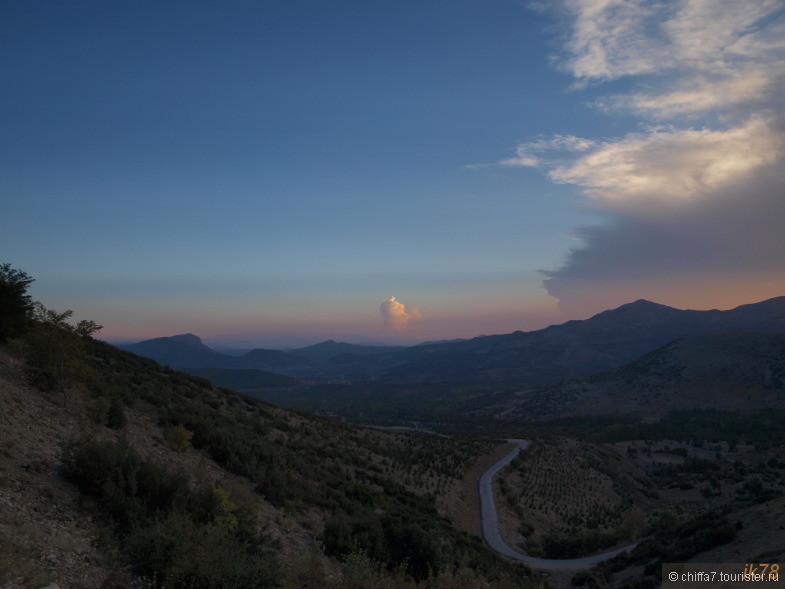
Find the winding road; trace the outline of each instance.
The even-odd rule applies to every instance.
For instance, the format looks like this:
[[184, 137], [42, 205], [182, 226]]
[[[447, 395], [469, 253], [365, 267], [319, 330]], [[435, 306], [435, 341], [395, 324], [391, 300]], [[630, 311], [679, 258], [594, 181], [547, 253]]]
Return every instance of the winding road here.
[[480, 477], [479, 486], [482, 535], [490, 547], [501, 555], [540, 569], [572, 569], [587, 568], [614, 557], [623, 552], [629, 551], [637, 547], [636, 543], [605, 553], [582, 558], [570, 559], [546, 559], [532, 557], [514, 550], [503, 541], [499, 532], [498, 521], [493, 494], [492, 483], [493, 477], [516, 457], [520, 451], [527, 448], [530, 443], [526, 440], [513, 439], [507, 441], [518, 444], [516, 448], [490, 468]]

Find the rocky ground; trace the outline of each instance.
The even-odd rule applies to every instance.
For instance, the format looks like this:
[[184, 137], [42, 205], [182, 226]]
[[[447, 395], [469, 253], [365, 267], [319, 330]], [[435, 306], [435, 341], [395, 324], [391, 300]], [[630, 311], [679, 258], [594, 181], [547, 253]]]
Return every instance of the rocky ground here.
[[3, 589], [53, 587], [84, 589], [111, 586], [106, 583], [120, 564], [107, 541], [108, 533], [88, 502], [82, 500], [78, 491], [60, 477], [60, 445], [67, 436], [75, 434], [82, 425], [72, 412], [64, 409], [62, 401], [28, 387], [24, 382], [20, 364], [5, 353], [0, 352], [0, 585]]

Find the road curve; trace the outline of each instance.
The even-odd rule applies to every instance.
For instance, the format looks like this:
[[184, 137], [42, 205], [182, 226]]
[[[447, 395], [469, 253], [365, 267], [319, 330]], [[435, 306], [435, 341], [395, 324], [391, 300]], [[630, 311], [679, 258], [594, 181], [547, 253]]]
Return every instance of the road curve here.
[[636, 547], [636, 543], [605, 553], [577, 559], [546, 559], [532, 557], [514, 550], [503, 541], [499, 532], [497, 516], [493, 494], [492, 485], [493, 477], [516, 457], [520, 450], [526, 449], [530, 443], [526, 440], [511, 439], [507, 441], [517, 443], [517, 447], [490, 468], [480, 477], [479, 486], [482, 534], [491, 549], [504, 556], [517, 561], [522, 562], [534, 568], [547, 569], [574, 569], [587, 568], [614, 557], [623, 552], [631, 550]]

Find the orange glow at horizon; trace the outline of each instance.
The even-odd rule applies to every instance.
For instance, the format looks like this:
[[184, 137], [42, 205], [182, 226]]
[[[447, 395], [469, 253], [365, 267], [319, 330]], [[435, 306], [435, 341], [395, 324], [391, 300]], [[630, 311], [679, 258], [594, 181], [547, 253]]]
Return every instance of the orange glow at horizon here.
[[560, 303], [563, 312], [573, 319], [585, 319], [597, 313], [637, 300], [642, 299], [680, 309], [703, 310], [728, 310], [743, 305], [756, 303], [780, 296], [785, 296], [785, 277], [759, 276], [749, 275], [730, 280], [726, 277], [698, 277], [688, 281], [676, 279], [653, 279], [614, 283], [612, 291], [602, 288], [582, 288], [578, 300], [566, 304]]

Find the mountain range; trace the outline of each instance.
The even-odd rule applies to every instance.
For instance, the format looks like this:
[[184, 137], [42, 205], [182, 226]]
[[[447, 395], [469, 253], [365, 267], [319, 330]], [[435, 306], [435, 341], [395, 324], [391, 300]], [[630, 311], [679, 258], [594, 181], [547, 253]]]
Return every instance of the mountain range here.
[[369, 346], [329, 340], [315, 345], [288, 351], [258, 348], [239, 356], [220, 353], [205, 345], [199, 337], [193, 334], [184, 334], [152, 339], [133, 344], [116, 346], [122, 349], [154, 360], [163, 365], [190, 372], [194, 369], [217, 368], [229, 370], [261, 370], [299, 378], [333, 378], [344, 377], [347, 373], [353, 377], [366, 374], [364, 370], [374, 364], [373, 357], [391, 355], [405, 348], [399, 347]]
[[154, 339], [118, 347], [178, 369], [211, 368], [264, 370], [303, 379], [342, 379], [411, 382], [489, 382], [537, 385], [583, 377], [619, 367], [679, 338], [714, 333], [785, 333], [785, 296], [728, 310], [682, 310], [641, 299], [583, 320], [574, 320], [535, 331], [476, 337], [468, 340], [403, 347], [368, 346], [331, 341], [289, 351], [257, 349], [239, 357], [222, 354], [208, 347], [196, 335], [188, 334]]

